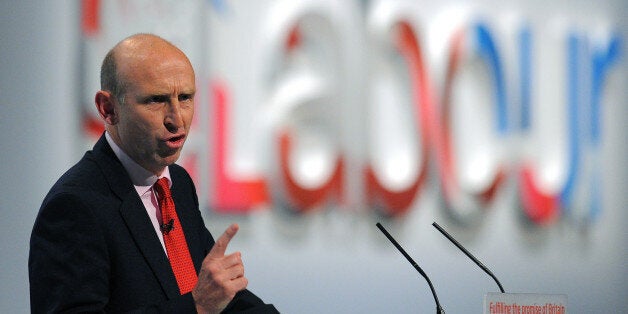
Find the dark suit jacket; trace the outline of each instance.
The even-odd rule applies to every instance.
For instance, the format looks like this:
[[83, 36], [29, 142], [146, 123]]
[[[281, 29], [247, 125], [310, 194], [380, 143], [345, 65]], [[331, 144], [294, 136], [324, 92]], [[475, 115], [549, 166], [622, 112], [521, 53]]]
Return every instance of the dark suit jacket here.
[[[43, 201], [31, 235], [29, 262], [31, 309], [32, 313], [55, 312], [154, 312], [179, 313], [196, 312], [191, 294], [180, 295], [178, 286], [170, 265], [141, 200], [124, 168], [113, 152], [103, 135], [91, 151], [87, 152], [83, 158], [57, 181]], [[214, 240], [205, 226], [199, 210], [199, 206], [193, 182], [185, 170], [179, 166], [173, 164], [170, 169], [172, 183], [172, 194], [196, 270], [198, 271], [204, 258], [214, 244]], [[266, 305], [247, 289], [238, 293], [225, 312], [248, 311], [258, 313], [277, 313], [272, 305]]]

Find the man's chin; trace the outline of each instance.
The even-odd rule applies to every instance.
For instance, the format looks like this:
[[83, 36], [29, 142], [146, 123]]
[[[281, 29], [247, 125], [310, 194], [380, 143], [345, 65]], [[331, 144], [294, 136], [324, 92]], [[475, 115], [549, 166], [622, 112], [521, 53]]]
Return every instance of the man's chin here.
[[180, 151], [176, 151], [175, 153], [168, 155], [163, 156], [159, 156], [161, 163], [164, 167], [174, 164], [179, 158], [180, 154]]

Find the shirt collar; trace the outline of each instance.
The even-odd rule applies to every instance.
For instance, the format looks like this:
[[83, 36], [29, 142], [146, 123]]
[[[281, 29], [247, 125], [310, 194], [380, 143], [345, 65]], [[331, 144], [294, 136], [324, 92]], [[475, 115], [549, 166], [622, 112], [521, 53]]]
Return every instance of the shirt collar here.
[[160, 178], [164, 177], [168, 179], [170, 188], [172, 186], [172, 182], [169, 171], [169, 167], [166, 167], [160, 176], [155, 175], [138, 164], [121, 149], [113, 140], [108, 132], [105, 132], [105, 136], [107, 141], [127, 172], [138, 193], [142, 195], [150, 190], [156, 181]]

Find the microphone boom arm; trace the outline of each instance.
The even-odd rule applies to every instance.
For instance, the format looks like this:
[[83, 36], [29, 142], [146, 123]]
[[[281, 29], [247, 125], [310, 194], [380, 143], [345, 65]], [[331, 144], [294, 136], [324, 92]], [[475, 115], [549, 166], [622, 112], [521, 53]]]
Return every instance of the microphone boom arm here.
[[426, 280], [429, 286], [434, 298], [436, 305], [436, 310], [437, 314], [445, 314], [445, 313], [440, 304], [436, 293], [432, 283], [426, 274], [419, 266], [406, 252], [378, 221], [376, 225], [381, 231], [388, 239], [401, 253], [410, 263]]
[[447, 238], [464, 253], [473, 261], [484, 271], [490, 276], [492, 277], [497, 284], [501, 292], [505, 294], [505, 292], [501, 284], [495, 275], [484, 265], [457, 241], [439, 225], [435, 222], [433, 222], [433, 226], [439, 231]]

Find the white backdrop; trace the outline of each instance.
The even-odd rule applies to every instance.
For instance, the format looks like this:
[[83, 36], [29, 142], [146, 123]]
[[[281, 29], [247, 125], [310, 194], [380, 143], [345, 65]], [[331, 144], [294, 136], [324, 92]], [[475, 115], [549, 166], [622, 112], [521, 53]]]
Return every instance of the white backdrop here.
[[[77, 1], [3, 1], [0, 5], [0, 72], [0, 131], [3, 147], [0, 168], [0, 246], [3, 258], [0, 274], [0, 313], [29, 313], [27, 263], [29, 234], [42, 198], [55, 180], [81, 156], [92, 140], [83, 127], [96, 88], [99, 63], [107, 49], [128, 34], [140, 31], [156, 32], [178, 44], [190, 56], [199, 76], [199, 102], [194, 129], [182, 161], [195, 175], [208, 228], [217, 236], [232, 220], [241, 224], [241, 231], [229, 248], [243, 252], [250, 289], [285, 313], [428, 313], [435, 310], [427, 284], [374, 227], [380, 220], [430, 276], [447, 313], [481, 313], [483, 293], [497, 290], [496, 284], [429, 225], [437, 220], [482, 260], [500, 279], [507, 292], [567, 293], [570, 313], [624, 312], [628, 308], [627, 235], [625, 230], [628, 178], [626, 132], [626, 49], [621, 47], [621, 56], [602, 98], [600, 146], [592, 148], [585, 130], [578, 136], [582, 159], [571, 211], [588, 211], [591, 192], [589, 166], [600, 171], [601, 208], [595, 222], [574, 221], [584, 215], [563, 215], [539, 227], [525, 217], [515, 174], [531, 149], [544, 177], [540, 180], [548, 191], [557, 191], [567, 179], [569, 144], [567, 110], [557, 105], [567, 101], [567, 76], [556, 62], [565, 62], [561, 41], [572, 28], [586, 40], [587, 53], [614, 28], [624, 47], [627, 36], [627, 4], [621, 1], [587, 2], [499, 1], [322, 1], [114, 1], [102, 2], [100, 33], [87, 36], [81, 32], [81, 6]], [[475, 16], [483, 16], [500, 51], [508, 92], [510, 130], [505, 143], [481, 127], [494, 121], [475, 112], [493, 114], [495, 110], [476, 99], [477, 110], [466, 111], [459, 98], [452, 100], [452, 125], [459, 169], [465, 169], [465, 161], [482, 170], [467, 155], [487, 153], [502, 156], [511, 170], [490, 204], [474, 206], [478, 200], [463, 201], [464, 207], [480, 212], [478, 220], [459, 225], [444, 206], [438, 152], [432, 145], [428, 156], [421, 154], [408, 137], [418, 125], [405, 124], [403, 107], [397, 108], [394, 101], [408, 101], [401, 83], [384, 92], [370, 80], [396, 67], [396, 62], [379, 64], [375, 52], [384, 44], [372, 41], [371, 30], [396, 13], [407, 18], [418, 33], [427, 73], [439, 98], [443, 94], [449, 38], [456, 27], [468, 29]], [[227, 215], [214, 212], [216, 180], [213, 104], [209, 86], [217, 81], [226, 86], [233, 103], [226, 168], [236, 177], [263, 177], [269, 183], [270, 198], [249, 214]], [[324, 179], [334, 155], [345, 157], [344, 201], [316, 207], [308, 214], [296, 214], [279, 205], [287, 198], [273, 144], [275, 128], [283, 123], [295, 125], [301, 140], [314, 144], [296, 151], [307, 155], [292, 168], [306, 186]], [[407, 212], [393, 219], [380, 217], [369, 208], [360, 168], [372, 158], [379, 160], [384, 179], [391, 187], [407, 185], [406, 173], [417, 173], [418, 163], [403, 161], [405, 155], [415, 159], [430, 158], [425, 182]], [[529, 22], [533, 38], [532, 109], [535, 115], [533, 142], [516, 127], [519, 109], [516, 40], [509, 31], [523, 21]], [[289, 89], [287, 108], [272, 97], [291, 70], [304, 68], [321, 76], [323, 97], [298, 100], [299, 88]], [[495, 86], [472, 67], [454, 88], [454, 97], [489, 98]], [[311, 9], [325, 19], [305, 19], [294, 59], [285, 56], [280, 41], [298, 17]], [[460, 185], [482, 190], [486, 176], [472, 174], [467, 182], [463, 172], [457, 173]], [[581, 74], [581, 87], [588, 88], [586, 75]], [[402, 169], [386, 172], [388, 162]], [[385, 131], [369, 133], [381, 122]], [[381, 109], [372, 99], [388, 100]], [[592, 112], [581, 111], [584, 122]], [[443, 108], [438, 98], [433, 108]], [[404, 9], [395, 13], [395, 4]]]

